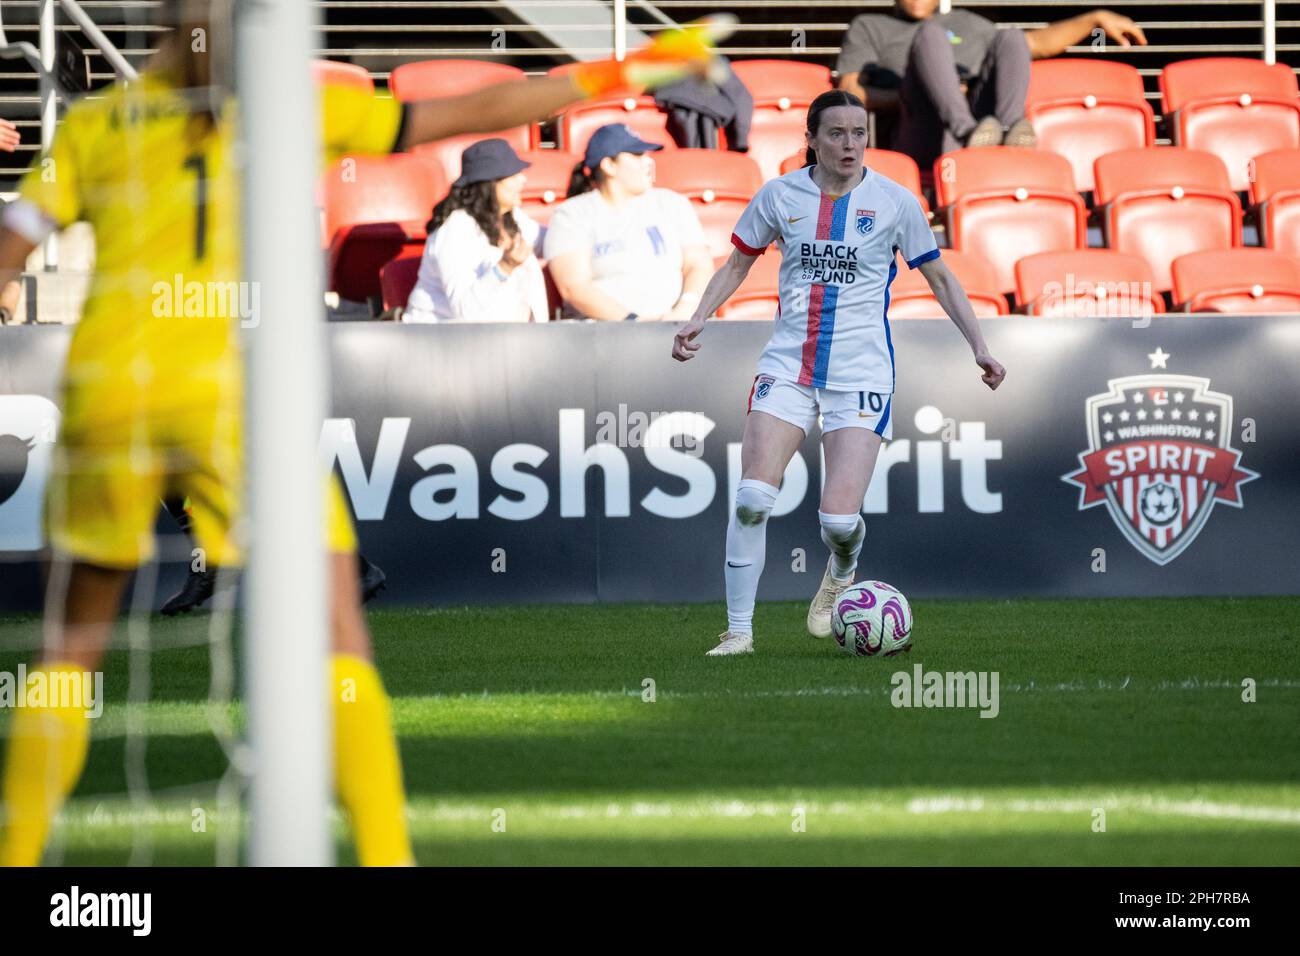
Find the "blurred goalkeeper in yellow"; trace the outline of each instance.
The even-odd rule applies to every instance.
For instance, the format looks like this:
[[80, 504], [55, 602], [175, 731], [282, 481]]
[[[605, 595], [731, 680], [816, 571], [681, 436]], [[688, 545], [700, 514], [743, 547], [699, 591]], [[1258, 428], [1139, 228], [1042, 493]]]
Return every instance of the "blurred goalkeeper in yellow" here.
[[[220, 94], [226, 64], [218, 54], [230, 21], [214, 14], [209, 0], [171, 0], [162, 7], [174, 30], [137, 83], [118, 84], [72, 106], [50, 153], [30, 171], [0, 224], [0, 284], [21, 273], [30, 254], [52, 232], [84, 219], [95, 229], [97, 272], [69, 348], [62, 399], [62, 426], [46, 500], [48, 538], [67, 571], [51, 577], [41, 663], [47, 678], [99, 669], [131, 570], [153, 558], [152, 529], [160, 496], [190, 496], [195, 533], [211, 564], [236, 567], [240, 558], [232, 530], [240, 505], [242, 395], [238, 346], [239, 185], [231, 154], [236, 141], [233, 100]], [[503, 84], [470, 94], [402, 106], [387, 96], [326, 84], [320, 91], [325, 164], [348, 154], [384, 153], [459, 134], [493, 132], [546, 118], [581, 98], [647, 87], [707, 71], [717, 23], [666, 33], [624, 61], [587, 62], [570, 76]], [[387, 697], [375, 668], [357, 582], [354, 532], [337, 482], [330, 483], [328, 520], [336, 783], [364, 866], [412, 864], [401, 771]], [[89, 722], [81, 706], [15, 709], [0, 789], [0, 865], [38, 865], [53, 818], [80, 778], [88, 747]], [[186, 287], [218, 291], [195, 299], [173, 295], [179, 277]], [[347, 705], [337, 688], [350, 687]], [[191, 42], [202, 29], [206, 44]]]

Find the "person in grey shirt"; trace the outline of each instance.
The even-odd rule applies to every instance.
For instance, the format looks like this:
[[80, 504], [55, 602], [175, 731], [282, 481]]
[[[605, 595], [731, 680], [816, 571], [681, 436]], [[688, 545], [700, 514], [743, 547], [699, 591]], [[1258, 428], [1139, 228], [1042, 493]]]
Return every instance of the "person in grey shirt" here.
[[909, 155], [925, 170], [940, 154], [966, 146], [1036, 146], [1033, 128], [1024, 116], [1031, 60], [1053, 57], [1086, 38], [1103, 34], [1123, 46], [1147, 44], [1141, 28], [1126, 16], [1099, 9], [1034, 30], [999, 29], [994, 23], [966, 9], [937, 14], [938, 0], [896, 0], [893, 12], [861, 14], [850, 22], [837, 63], [840, 88], [856, 94], [883, 119], [895, 119], [889, 147]]

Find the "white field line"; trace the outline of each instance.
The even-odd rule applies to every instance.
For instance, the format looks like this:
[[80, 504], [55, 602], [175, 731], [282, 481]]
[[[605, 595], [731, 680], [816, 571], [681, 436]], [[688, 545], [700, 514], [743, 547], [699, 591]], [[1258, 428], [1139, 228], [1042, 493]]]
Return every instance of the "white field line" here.
[[[1203, 800], [1175, 800], [1147, 795], [1110, 795], [1089, 799], [1016, 799], [942, 795], [919, 797], [904, 802], [862, 801], [773, 801], [713, 800], [689, 802], [646, 801], [569, 804], [525, 803], [512, 809], [509, 799], [502, 806], [460, 804], [444, 805], [421, 801], [408, 806], [407, 817], [413, 824], [461, 821], [492, 821], [494, 811], [503, 808], [526, 819], [704, 819], [789, 818], [796, 808], [810, 815], [864, 818], [868, 816], [909, 815], [1089, 814], [1098, 807], [1110, 811], [1132, 811], [1151, 815], [1235, 820], [1300, 826], [1300, 808], [1261, 806]], [[192, 815], [189, 807], [157, 806], [142, 810], [124, 805], [110, 810], [102, 803], [93, 806], [69, 807], [60, 815], [61, 824], [80, 828], [146, 825], [188, 826]], [[208, 813], [209, 826], [219, 824], [216, 813]], [[341, 816], [335, 811], [335, 824], [343, 822]]]

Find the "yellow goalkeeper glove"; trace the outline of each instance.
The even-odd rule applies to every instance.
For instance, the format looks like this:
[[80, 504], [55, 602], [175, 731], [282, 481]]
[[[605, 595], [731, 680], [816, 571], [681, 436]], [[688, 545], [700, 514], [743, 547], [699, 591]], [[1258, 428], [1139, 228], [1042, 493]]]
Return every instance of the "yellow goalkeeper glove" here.
[[639, 92], [677, 81], [691, 75], [707, 77], [716, 82], [720, 81], [713, 68], [716, 64], [716, 44], [731, 34], [736, 18], [729, 14], [717, 14], [680, 27], [660, 32], [650, 43], [621, 60], [594, 61], [580, 64], [573, 74], [575, 85], [588, 99], [620, 92]]

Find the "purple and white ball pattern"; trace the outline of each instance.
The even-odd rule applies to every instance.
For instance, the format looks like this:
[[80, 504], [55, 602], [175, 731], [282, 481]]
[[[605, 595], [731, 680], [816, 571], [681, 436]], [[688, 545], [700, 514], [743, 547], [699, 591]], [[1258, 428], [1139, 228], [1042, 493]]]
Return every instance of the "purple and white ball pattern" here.
[[891, 585], [876, 580], [856, 584], [844, 591], [836, 603], [832, 615], [832, 631], [837, 644], [848, 653], [858, 656], [892, 656], [910, 647], [910, 636], [913, 622], [911, 609], [904, 595]]

